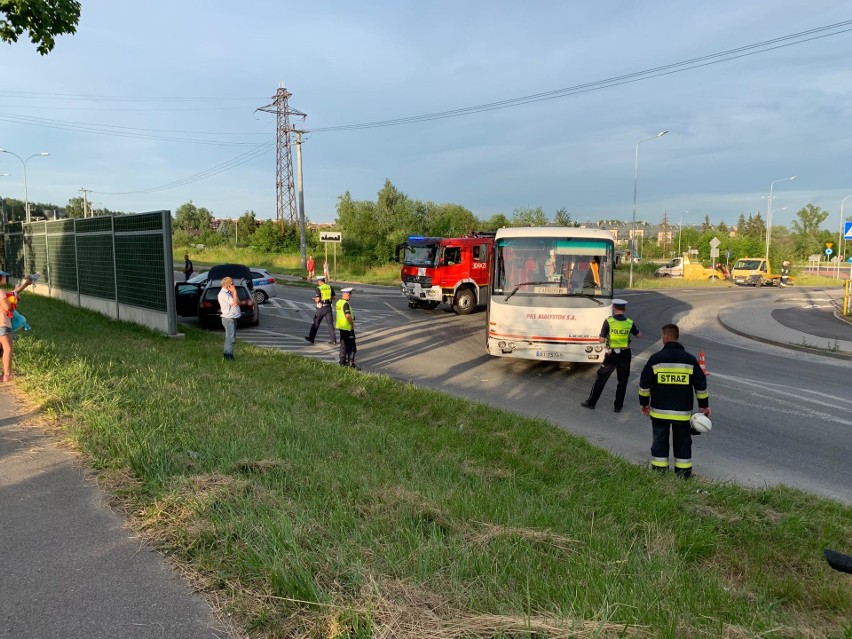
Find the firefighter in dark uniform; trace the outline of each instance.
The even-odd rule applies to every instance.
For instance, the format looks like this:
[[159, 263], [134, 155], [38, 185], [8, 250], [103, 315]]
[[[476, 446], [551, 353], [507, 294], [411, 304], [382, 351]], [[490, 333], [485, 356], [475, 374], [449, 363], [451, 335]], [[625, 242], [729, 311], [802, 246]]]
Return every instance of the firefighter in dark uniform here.
[[357, 350], [355, 335], [355, 316], [354, 311], [350, 303], [352, 288], [345, 288], [341, 290], [342, 298], [336, 302], [336, 318], [335, 322], [340, 334], [340, 340], [339, 363], [342, 366], [348, 366], [360, 370], [355, 363], [355, 357]]
[[779, 283], [781, 287], [787, 287], [790, 273], [789, 261], [784, 260], [782, 264], [780, 275], [780, 281]]
[[334, 289], [327, 283], [325, 276], [318, 276], [314, 299], [316, 306], [316, 311], [313, 320], [312, 326], [309, 333], [305, 340], [313, 344], [320, 326], [324, 320], [327, 324], [330, 336], [329, 344], [336, 345], [337, 343], [333, 321], [333, 302], [335, 295]]
[[627, 302], [622, 299], [613, 299], [612, 315], [603, 324], [600, 335], [600, 342], [606, 343], [608, 349], [602, 364], [597, 372], [595, 381], [588, 398], [580, 405], [586, 408], [594, 409], [603, 391], [608, 380], [614, 371], [617, 375], [617, 385], [614, 406], [614, 412], [618, 413], [622, 410], [628, 382], [632, 355], [629, 345], [631, 335], [640, 338], [642, 334], [632, 320], [625, 316]]
[[662, 327], [663, 348], [649, 358], [641, 373], [639, 384], [639, 397], [642, 414], [651, 417], [653, 432], [651, 465], [654, 470], [665, 471], [669, 470], [669, 439], [671, 434], [674, 457], [675, 473], [685, 479], [692, 475], [692, 431], [690, 419], [693, 408], [693, 393], [697, 401], [700, 412], [710, 418], [709, 398], [706, 376], [695, 357], [686, 351], [679, 341], [679, 330], [676, 324], [668, 324]]

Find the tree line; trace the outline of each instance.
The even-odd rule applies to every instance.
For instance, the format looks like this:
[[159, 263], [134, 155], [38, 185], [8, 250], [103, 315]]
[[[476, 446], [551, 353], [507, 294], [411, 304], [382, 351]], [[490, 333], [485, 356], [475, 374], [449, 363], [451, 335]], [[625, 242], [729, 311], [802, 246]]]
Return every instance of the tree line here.
[[[355, 200], [348, 191], [337, 198], [335, 229], [343, 234], [342, 250], [351, 259], [366, 265], [386, 263], [394, 258], [396, 246], [412, 235], [447, 237], [462, 236], [478, 231], [492, 231], [509, 226], [580, 226], [564, 206], [549, 216], [542, 207], [516, 209], [509, 215], [499, 213], [481, 219], [463, 205], [414, 200], [386, 179], [375, 200]], [[767, 227], [761, 213], [741, 215], [733, 228], [723, 222], [713, 225], [708, 214], [701, 225], [673, 225], [665, 213], [659, 226], [637, 220], [637, 228], [644, 229], [645, 237], [637, 240], [636, 253], [647, 259], [669, 258], [677, 254], [678, 244], [682, 251], [697, 248], [701, 261], [709, 261], [709, 242], [716, 236], [721, 242], [719, 255], [724, 256], [728, 250], [733, 258], [764, 255]], [[213, 212], [190, 201], [177, 207], [173, 219], [173, 244], [177, 247], [188, 247], [194, 244], [247, 246], [264, 253], [297, 253], [301, 244], [298, 225], [258, 219], [254, 211], [247, 210], [235, 221], [223, 218], [215, 229]], [[837, 232], [823, 229], [830, 212], [808, 203], [797, 212], [790, 228], [775, 223], [771, 228], [770, 256], [773, 261], [787, 260], [802, 261], [812, 254], [823, 254], [827, 243], [837, 241]], [[83, 199], [75, 196], [63, 209], [52, 204], [30, 202], [31, 216], [52, 218], [55, 210], [64, 210], [66, 217], [84, 217]], [[25, 202], [8, 197], [4, 201], [5, 221], [19, 221], [25, 218]], [[596, 225], [619, 228], [618, 242], [626, 249], [628, 228], [621, 220], [599, 220]], [[309, 233], [306, 239], [309, 254], [321, 250], [318, 233]], [[96, 215], [122, 214], [105, 208], [89, 209]], [[835, 256], [841, 247], [833, 247]]]

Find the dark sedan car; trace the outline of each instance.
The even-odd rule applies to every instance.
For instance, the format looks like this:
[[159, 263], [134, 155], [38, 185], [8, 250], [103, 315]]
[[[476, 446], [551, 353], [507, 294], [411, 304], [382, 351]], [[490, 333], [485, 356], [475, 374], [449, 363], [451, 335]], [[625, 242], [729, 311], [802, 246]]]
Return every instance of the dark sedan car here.
[[186, 317], [198, 317], [200, 327], [214, 327], [221, 326], [221, 315], [217, 297], [221, 289], [221, 279], [227, 276], [232, 277], [238, 294], [241, 316], [238, 321], [239, 325], [255, 326], [259, 324], [259, 310], [254, 298], [251, 271], [244, 265], [227, 264], [212, 267], [203, 280], [197, 281], [193, 278], [187, 282], [175, 283], [176, 314]]

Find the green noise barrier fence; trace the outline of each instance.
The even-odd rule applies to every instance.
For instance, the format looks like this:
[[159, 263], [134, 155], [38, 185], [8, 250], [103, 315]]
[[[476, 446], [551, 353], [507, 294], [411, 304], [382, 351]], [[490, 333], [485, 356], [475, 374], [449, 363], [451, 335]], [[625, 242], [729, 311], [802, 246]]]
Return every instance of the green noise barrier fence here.
[[114, 318], [141, 324], [170, 335], [176, 334], [175, 300], [171, 237], [171, 215], [169, 211], [8, 224], [3, 230], [3, 253], [5, 268], [13, 278], [21, 279], [36, 272], [41, 277], [28, 290], [97, 311]]

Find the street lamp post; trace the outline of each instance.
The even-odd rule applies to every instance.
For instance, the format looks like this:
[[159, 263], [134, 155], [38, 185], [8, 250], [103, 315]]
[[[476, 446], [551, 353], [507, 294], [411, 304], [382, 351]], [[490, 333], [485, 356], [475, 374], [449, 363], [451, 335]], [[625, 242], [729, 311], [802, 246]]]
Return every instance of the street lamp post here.
[[767, 270], [769, 267], [769, 251], [771, 235], [772, 199], [773, 201], [773, 188], [775, 183], [783, 181], [790, 181], [795, 180], [798, 176], [795, 175], [790, 177], [776, 180], [771, 182], [770, 187], [768, 207], [767, 218], [766, 245], [766, 252], [765, 257]]
[[682, 226], [683, 215], [688, 213], [688, 211], [683, 211], [685, 212], [681, 213], [678, 228], [678, 252], [677, 256], [682, 258], [681, 248]]
[[26, 166], [29, 160], [35, 157], [49, 156], [49, 152], [42, 152], [31, 155], [25, 159], [13, 152], [0, 148], [0, 152], [9, 154], [14, 156], [22, 162], [23, 169], [25, 192], [25, 214], [27, 224], [31, 221], [30, 216], [30, 212], [28, 200], [28, 194], [27, 177]]
[[838, 239], [837, 252], [838, 250], [837, 259], [836, 278], [839, 279], [840, 275], [840, 257], [843, 253], [841, 249], [842, 245], [844, 226], [844, 218], [843, 214], [845, 201], [851, 197], [852, 195], [848, 195], [841, 200], [840, 215], [840, 225]]
[[633, 206], [631, 244], [633, 251], [631, 251], [629, 278], [629, 287], [633, 288], [633, 269], [636, 235], [636, 220], [637, 198], [638, 168], [639, 145], [643, 142], [659, 138], [668, 133], [668, 130], [664, 130], [655, 135], [638, 141], [635, 148], [634, 173]]

